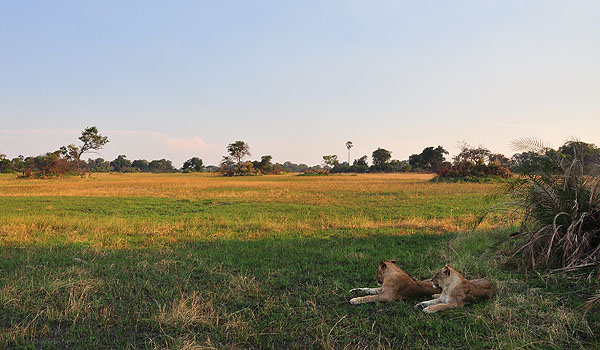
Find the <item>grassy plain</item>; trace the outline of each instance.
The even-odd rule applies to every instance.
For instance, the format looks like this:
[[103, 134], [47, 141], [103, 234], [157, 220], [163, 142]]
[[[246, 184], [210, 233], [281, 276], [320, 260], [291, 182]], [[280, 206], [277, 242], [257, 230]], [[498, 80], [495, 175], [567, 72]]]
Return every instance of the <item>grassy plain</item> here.
[[[511, 232], [502, 216], [493, 216], [473, 232], [473, 222], [498, 199], [502, 184], [429, 183], [430, 176], [401, 174], [316, 177], [280, 176], [229, 178], [192, 174], [94, 174], [89, 177], [46, 180], [19, 180], [7, 174], [0, 177], [0, 348], [127, 348], [131, 349], [276, 348], [583, 348], [598, 345], [599, 315], [594, 309], [584, 321], [580, 308], [584, 298], [600, 287], [593, 275], [525, 274], [502, 264], [502, 248], [488, 250]], [[420, 300], [357, 306], [348, 305], [350, 288], [375, 285], [374, 272], [378, 261], [393, 258], [414, 277], [428, 277], [447, 262], [452, 264], [470, 278], [487, 277], [499, 287], [494, 300], [437, 315], [426, 315], [411, 308]]]

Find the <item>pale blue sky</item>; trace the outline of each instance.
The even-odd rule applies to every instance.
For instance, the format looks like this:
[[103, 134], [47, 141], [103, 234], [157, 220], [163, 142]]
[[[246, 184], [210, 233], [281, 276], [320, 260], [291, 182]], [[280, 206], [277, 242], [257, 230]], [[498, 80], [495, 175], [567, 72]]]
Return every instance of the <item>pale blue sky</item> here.
[[123, 153], [131, 159], [169, 158], [177, 165], [195, 155], [214, 165], [219, 162], [227, 144], [241, 138], [250, 144], [254, 159], [271, 153], [275, 160], [318, 164], [323, 154], [336, 154], [346, 160], [345, 141], [354, 141], [353, 159], [381, 147], [391, 150], [394, 159], [404, 159], [428, 146], [444, 145], [452, 153], [460, 140], [510, 155], [509, 141], [522, 136], [542, 138], [557, 146], [572, 135], [600, 145], [600, 1], [330, 1], [143, 1], [0, 1], [0, 152], [10, 156], [39, 154], [75, 141], [83, 127], [96, 125], [111, 141], [99, 155], [110, 160]]

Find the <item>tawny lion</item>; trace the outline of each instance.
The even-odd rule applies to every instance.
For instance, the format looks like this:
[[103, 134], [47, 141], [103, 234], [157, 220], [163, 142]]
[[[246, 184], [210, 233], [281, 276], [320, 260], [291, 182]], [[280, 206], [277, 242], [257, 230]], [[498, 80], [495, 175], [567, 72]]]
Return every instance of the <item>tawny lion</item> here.
[[352, 293], [364, 293], [370, 295], [353, 298], [349, 301], [352, 305], [380, 301], [385, 302], [425, 295], [431, 295], [435, 293], [440, 293], [441, 289], [433, 286], [431, 280], [421, 281], [417, 281], [396, 265], [396, 260], [388, 260], [379, 263], [375, 278], [377, 282], [381, 287], [377, 288], [355, 288], [349, 291]]
[[414, 306], [418, 309], [420, 308], [427, 313], [433, 313], [449, 309], [460, 307], [467, 303], [471, 303], [483, 299], [492, 297], [494, 293], [494, 287], [491, 282], [485, 279], [468, 280], [461, 275], [453, 268], [449, 265], [446, 265], [436, 273], [432, 280], [433, 286], [442, 288], [442, 293], [433, 295], [435, 299], [419, 303]]

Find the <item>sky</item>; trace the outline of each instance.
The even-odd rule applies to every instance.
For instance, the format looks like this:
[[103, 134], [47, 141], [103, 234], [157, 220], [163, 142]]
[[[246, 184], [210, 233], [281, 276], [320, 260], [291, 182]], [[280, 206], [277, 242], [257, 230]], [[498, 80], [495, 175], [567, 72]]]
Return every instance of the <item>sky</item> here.
[[0, 152], [12, 157], [38, 155], [77, 141], [82, 129], [95, 125], [110, 141], [99, 153], [83, 157], [113, 159], [122, 153], [130, 159], [170, 159], [177, 168], [194, 155], [203, 159], [205, 164], [219, 164], [228, 144], [241, 139], [250, 145], [253, 160], [270, 153], [276, 162], [319, 164], [325, 154], [337, 154], [343, 160], [347, 159], [346, 141], [352, 140], [351, 159], [369, 155], [378, 147], [390, 150], [394, 159], [403, 160], [429, 146], [442, 145], [454, 155], [460, 140], [512, 156], [511, 141], [520, 137], [541, 138], [556, 147], [573, 137], [600, 145], [600, 1], [478, 1], [188, 1], [0, 1]]

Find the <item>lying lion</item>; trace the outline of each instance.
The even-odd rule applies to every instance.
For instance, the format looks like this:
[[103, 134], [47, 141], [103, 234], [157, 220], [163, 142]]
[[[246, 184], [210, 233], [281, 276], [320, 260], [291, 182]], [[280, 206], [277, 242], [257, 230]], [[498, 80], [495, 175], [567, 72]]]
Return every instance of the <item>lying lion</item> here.
[[483, 299], [492, 297], [494, 293], [494, 287], [491, 282], [485, 279], [468, 280], [461, 275], [453, 268], [449, 265], [446, 265], [435, 274], [432, 281], [434, 287], [441, 287], [443, 293], [432, 295], [435, 299], [419, 303], [415, 305], [416, 310], [420, 308], [427, 313], [433, 313], [462, 306], [466, 303], [471, 303]]
[[354, 305], [364, 303], [380, 301], [384, 302], [413, 297], [427, 295], [431, 295], [435, 293], [440, 293], [441, 289], [433, 286], [431, 280], [421, 281], [416, 281], [396, 264], [396, 260], [389, 260], [379, 263], [375, 278], [377, 282], [381, 287], [377, 288], [355, 288], [349, 291], [354, 294], [360, 292], [371, 295], [353, 298], [349, 302]]

